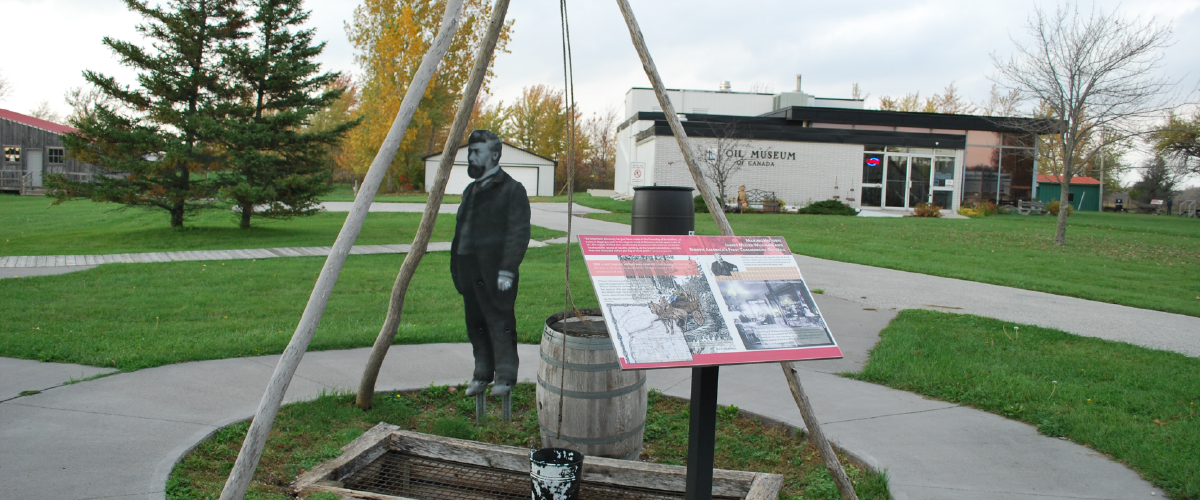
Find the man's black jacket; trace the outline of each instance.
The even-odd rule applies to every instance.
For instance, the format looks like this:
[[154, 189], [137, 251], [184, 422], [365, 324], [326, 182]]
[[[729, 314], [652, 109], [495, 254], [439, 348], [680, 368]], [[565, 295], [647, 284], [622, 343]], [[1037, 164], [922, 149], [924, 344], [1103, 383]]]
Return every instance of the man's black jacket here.
[[[467, 287], [482, 288], [494, 302], [507, 310], [514, 306], [519, 278], [519, 268], [530, 241], [530, 207], [525, 187], [502, 169], [488, 179], [484, 188], [479, 189], [480, 181], [473, 182], [466, 187], [457, 215], [457, 220], [451, 252], [451, 273], [456, 288], [461, 295]], [[458, 275], [459, 247], [464, 244], [468, 244], [478, 261], [483, 282], [482, 287], [474, 283], [463, 283], [467, 278]], [[502, 270], [514, 273], [513, 287], [504, 293], [497, 289], [498, 274]], [[469, 225], [469, 242], [464, 242], [462, 232], [464, 225]]]

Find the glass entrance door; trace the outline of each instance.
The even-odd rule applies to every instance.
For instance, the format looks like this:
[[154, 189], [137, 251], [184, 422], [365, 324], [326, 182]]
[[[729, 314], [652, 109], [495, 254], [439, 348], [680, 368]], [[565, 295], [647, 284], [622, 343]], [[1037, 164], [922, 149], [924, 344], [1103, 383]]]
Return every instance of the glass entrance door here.
[[932, 159], [931, 157], [915, 157], [910, 158], [909, 186], [908, 207], [912, 208], [921, 203], [926, 203], [929, 201]]
[[905, 156], [897, 156], [889, 155], [887, 158], [887, 164], [885, 198], [885, 207], [905, 208], [906, 204], [906, 190], [908, 183], [908, 170], [909, 158]]

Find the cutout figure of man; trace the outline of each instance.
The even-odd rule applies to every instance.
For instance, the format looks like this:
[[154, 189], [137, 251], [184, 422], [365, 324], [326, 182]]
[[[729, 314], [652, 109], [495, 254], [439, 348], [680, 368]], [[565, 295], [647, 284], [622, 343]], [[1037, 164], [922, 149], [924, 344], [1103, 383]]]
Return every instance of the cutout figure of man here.
[[514, 306], [518, 290], [519, 276], [518, 271], [530, 240], [530, 207], [525, 188], [499, 167], [503, 143], [492, 131], [476, 130], [468, 136], [468, 175], [475, 180], [465, 188], [458, 212], [451, 252], [451, 274], [456, 289], [463, 297], [468, 338], [472, 342], [475, 368], [465, 395], [472, 396], [483, 393], [491, 382], [496, 381], [491, 394], [498, 396], [509, 393], [516, 382], [518, 365], [516, 324]]
[[714, 276], [732, 276], [732, 272], [740, 270], [735, 264], [723, 260], [723, 259], [720, 253], [715, 254], [716, 260], [711, 264], [710, 268]]

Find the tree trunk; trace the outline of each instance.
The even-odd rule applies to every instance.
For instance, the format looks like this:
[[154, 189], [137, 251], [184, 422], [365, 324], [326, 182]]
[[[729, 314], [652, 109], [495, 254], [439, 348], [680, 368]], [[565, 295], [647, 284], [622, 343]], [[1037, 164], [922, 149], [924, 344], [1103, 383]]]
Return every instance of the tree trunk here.
[[[171, 227], [176, 228], [183, 227], [184, 221], [185, 209], [187, 201], [185, 200], [176, 201], [173, 205], [170, 211], [171, 215]], [[178, 189], [183, 192], [190, 192], [190, 172], [186, 166], [180, 166], [178, 170]]]
[[241, 205], [241, 216], [240, 229], [249, 229], [251, 226], [251, 217], [253, 213], [253, 203], [247, 203]]
[[184, 221], [184, 204], [180, 202], [172, 206], [170, 210], [171, 220], [171, 228], [178, 228], [183, 227]]
[[1055, 238], [1055, 246], [1066, 246], [1067, 215], [1070, 206], [1069, 199], [1069, 184], [1070, 178], [1066, 175], [1062, 175], [1059, 180], [1061, 188], [1059, 202], [1059, 212], [1058, 210]]
[[498, 0], [494, 6], [491, 20], [470, 75], [444, 148], [442, 158], [432, 186], [427, 186], [428, 196], [424, 213], [416, 235], [394, 283], [384, 324], [373, 346], [362, 376], [356, 398], [356, 406], [365, 410], [373, 407], [373, 398], [378, 375], [389, 348], [397, 332], [408, 287], [427, 249], [443, 198], [445, 189], [461, 139], [466, 129], [498, 38], [499, 31], [503, 28], [509, 0]]

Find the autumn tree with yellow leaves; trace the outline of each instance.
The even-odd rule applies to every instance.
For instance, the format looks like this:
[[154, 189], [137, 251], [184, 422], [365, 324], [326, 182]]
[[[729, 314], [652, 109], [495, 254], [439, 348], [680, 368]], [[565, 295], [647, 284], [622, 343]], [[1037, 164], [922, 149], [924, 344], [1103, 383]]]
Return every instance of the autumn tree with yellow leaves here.
[[523, 88], [521, 96], [508, 108], [504, 131], [506, 140], [517, 146], [544, 157], [555, 160], [557, 164], [555, 175], [555, 192], [561, 192], [567, 181], [568, 167], [573, 166], [580, 181], [576, 186], [577, 190], [587, 187], [581, 181], [588, 173], [587, 163], [592, 151], [590, 138], [584, 129], [578, 112], [574, 113], [574, 152], [571, 159], [567, 159], [568, 129], [568, 113], [562, 90], [544, 85], [537, 85]]
[[[353, 20], [346, 27], [349, 38], [357, 51], [355, 58], [361, 72], [360, 107], [363, 123], [350, 134], [348, 146], [353, 156], [353, 169], [361, 175], [365, 173], [394, 121], [407, 87], [432, 41], [445, 8], [445, 1], [391, 0], [365, 0], [354, 11]], [[398, 185], [420, 190], [424, 181], [424, 156], [438, 151], [443, 144], [476, 53], [483, 40], [492, 6], [484, 0], [466, 0], [462, 23], [412, 119], [398, 152], [389, 170], [388, 187], [394, 190]], [[496, 50], [503, 53], [511, 35], [512, 21], [508, 21], [499, 36]], [[490, 68], [484, 82], [484, 91], [493, 75]]]

